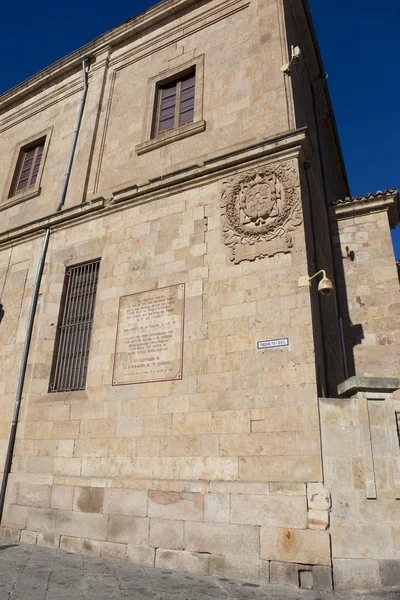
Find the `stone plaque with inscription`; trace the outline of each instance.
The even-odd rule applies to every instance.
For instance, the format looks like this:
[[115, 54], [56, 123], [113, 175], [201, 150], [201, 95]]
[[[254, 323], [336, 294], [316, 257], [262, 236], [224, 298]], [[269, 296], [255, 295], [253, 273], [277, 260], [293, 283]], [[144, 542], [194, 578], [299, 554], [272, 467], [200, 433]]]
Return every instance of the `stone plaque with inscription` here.
[[182, 378], [183, 347], [183, 333], [185, 288], [183, 284], [168, 287], [125, 296], [120, 298], [116, 345], [113, 374], [113, 385], [119, 385], [171, 380], [178, 380]]

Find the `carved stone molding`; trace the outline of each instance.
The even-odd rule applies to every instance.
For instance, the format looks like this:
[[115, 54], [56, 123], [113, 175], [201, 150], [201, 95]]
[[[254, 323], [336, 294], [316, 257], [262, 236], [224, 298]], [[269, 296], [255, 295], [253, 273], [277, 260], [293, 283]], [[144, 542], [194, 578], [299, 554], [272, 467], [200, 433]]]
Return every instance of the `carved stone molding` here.
[[302, 223], [302, 213], [300, 201], [298, 164], [294, 158], [283, 162], [270, 164], [246, 171], [228, 179], [223, 182], [221, 198], [222, 224], [222, 233], [224, 242], [232, 251], [231, 259], [236, 263], [246, 260], [252, 260], [267, 256], [272, 256], [280, 252], [286, 253], [290, 252], [293, 246], [291, 233]]

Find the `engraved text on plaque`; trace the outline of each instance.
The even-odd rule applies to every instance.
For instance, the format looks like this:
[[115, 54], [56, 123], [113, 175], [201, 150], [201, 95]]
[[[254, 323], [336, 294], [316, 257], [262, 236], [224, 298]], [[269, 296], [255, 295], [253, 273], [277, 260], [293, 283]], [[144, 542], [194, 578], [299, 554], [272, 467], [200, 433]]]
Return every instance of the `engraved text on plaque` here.
[[181, 284], [164, 288], [121, 297], [120, 302], [113, 376], [113, 385], [149, 382], [182, 379], [183, 326], [185, 285]]

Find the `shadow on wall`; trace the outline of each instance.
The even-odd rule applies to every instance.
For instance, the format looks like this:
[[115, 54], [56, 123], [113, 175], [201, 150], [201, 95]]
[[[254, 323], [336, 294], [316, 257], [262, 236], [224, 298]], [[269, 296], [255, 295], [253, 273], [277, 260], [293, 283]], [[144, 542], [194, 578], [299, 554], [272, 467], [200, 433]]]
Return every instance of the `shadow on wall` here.
[[[353, 351], [354, 347], [361, 344], [364, 337], [363, 325], [359, 324], [353, 324], [350, 318], [348, 307], [347, 291], [346, 287], [344, 269], [344, 261], [355, 262], [355, 252], [346, 246], [346, 255], [342, 255], [340, 260], [335, 260], [336, 271], [342, 284], [339, 291], [339, 300], [341, 313], [342, 325], [346, 355], [347, 377], [355, 376], [355, 370], [354, 353]], [[334, 232], [338, 235], [338, 231]]]
[[347, 245], [346, 248], [346, 256], [341, 257], [344, 259], [348, 259], [352, 262], [354, 262], [355, 258], [355, 253], [352, 249], [352, 251], [349, 251], [349, 247]]

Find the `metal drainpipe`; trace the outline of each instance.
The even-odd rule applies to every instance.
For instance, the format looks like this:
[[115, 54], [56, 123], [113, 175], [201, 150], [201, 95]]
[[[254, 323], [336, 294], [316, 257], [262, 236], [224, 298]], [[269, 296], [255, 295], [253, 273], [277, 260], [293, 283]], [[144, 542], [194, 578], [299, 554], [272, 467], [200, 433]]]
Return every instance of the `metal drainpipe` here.
[[[0, 524], [2, 519], [8, 480], [11, 469], [21, 402], [25, 379], [34, 322], [41, 283], [51, 231], [49, 226], [46, 230], [41, 255], [39, 260], [30, 309], [27, 328], [19, 376], [14, 409], [3, 476], [0, 494]], [[83, 82], [84, 86], [80, 103], [78, 115], [73, 135], [73, 140], [68, 163], [59, 200], [53, 215], [57, 213], [63, 208], [67, 192], [76, 148], [88, 89], [87, 73], [90, 57], [85, 57], [82, 62]]]
[[73, 136], [73, 140], [69, 159], [60, 198], [54, 213], [59, 212], [64, 204], [69, 182], [74, 157], [83, 114], [88, 87], [87, 74], [87, 68], [90, 61], [90, 57], [85, 57], [82, 62], [83, 89], [82, 96], [77, 119]]

